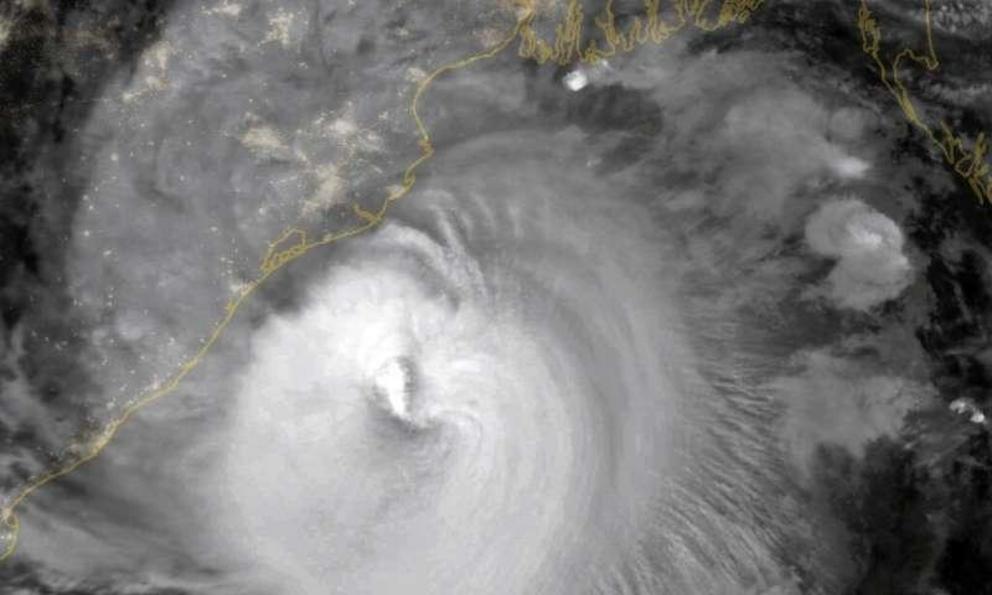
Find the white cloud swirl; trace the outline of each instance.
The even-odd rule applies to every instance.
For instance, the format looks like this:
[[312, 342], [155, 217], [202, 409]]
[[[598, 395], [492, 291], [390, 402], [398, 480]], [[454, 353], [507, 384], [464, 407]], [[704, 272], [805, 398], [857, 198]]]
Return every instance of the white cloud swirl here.
[[446, 158], [434, 188], [422, 192], [378, 232], [345, 248], [298, 312], [269, 320], [252, 338], [253, 361], [243, 374], [226, 456], [218, 471], [226, 526], [238, 545], [236, 556], [277, 571], [273, 579], [287, 593], [326, 593], [329, 584], [346, 593], [573, 592], [581, 584], [593, 591], [719, 592], [778, 581], [775, 524], [760, 526], [753, 505], [765, 496], [758, 473], [734, 471], [730, 451], [761, 458], [750, 437], [741, 434], [726, 403], [701, 380], [674, 303], [678, 280], [667, 276], [666, 250], [644, 207], [612, 196], [607, 184], [575, 166], [569, 174], [547, 172], [521, 139], [489, 139], [468, 144]]

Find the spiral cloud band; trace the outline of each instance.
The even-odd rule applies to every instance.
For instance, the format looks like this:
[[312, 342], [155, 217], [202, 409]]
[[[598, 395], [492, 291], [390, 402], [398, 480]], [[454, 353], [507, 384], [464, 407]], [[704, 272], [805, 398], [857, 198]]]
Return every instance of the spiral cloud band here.
[[[724, 493], [715, 475], [723, 473], [719, 439], [746, 442], [729, 425], [710, 434], [706, 425], [718, 422], [694, 373], [693, 356], [674, 306], [676, 284], [666, 275], [665, 248], [643, 206], [622, 200], [590, 175], [556, 176], [551, 184], [538, 164], [535, 137], [527, 144], [513, 138], [490, 138], [461, 147], [428, 187], [378, 232], [349, 246], [297, 312], [269, 320], [252, 340], [253, 360], [242, 377], [222, 478], [234, 506], [228, 512], [231, 531], [261, 564], [292, 578], [287, 592], [325, 593], [329, 584], [347, 593], [440, 593], [572, 592], [577, 583], [601, 592], [725, 592], [764, 580], [775, 572], [770, 527], [747, 526], [747, 514], [728, 514], [759, 495]], [[510, 147], [518, 154], [513, 167], [506, 166]], [[498, 155], [501, 167], [486, 166]]]
[[[787, 595], [844, 592], [868, 568], [864, 525], [847, 502], [872, 499], [850, 457], [871, 457], [931, 395], [908, 319], [925, 314], [909, 301], [924, 277], [897, 183], [878, 132], [891, 124], [823, 70], [746, 35], [695, 32], [594, 64], [536, 63], [506, 44], [511, 12], [453, 14], [446, 5], [367, 2], [288, 10], [289, 3], [211, 9], [184, 3], [134, 76], [111, 85], [88, 125], [86, 155], [93, 163], [68, 254], [72, 301], [94, 326], [83, 336], [94, 420], [111, 418], [147, 386], [171, 388], [120, 427], [111, 449], [23, 504], [20, 551], [49, 583], [126, 592], [154, 589], [221, 595], [635, 593]], [[251, 45], [240, 37], [253, 18], [260, 26]]]

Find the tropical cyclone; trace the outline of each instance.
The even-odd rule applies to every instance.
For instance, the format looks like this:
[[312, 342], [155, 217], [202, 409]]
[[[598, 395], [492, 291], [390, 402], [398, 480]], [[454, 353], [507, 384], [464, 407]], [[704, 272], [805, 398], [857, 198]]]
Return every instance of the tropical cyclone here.
[[[888, 578], [873, 555], [926, 575], [928, 566], [903, 563], [890, 544], [939, 542], [938, 527], [911, 516], [912, 536], [876, 528], [874, 511], [896, 499], [877, 473], [879, 453], [906, 452], [893, 438], [932, 392], [913, 329], [925, 317], [919, 231], [906, 223], [915, 201], [909, 180], [930, 169], [893, 162], [890, 131], [904, 120], [894, 105], [881, 109], [838, 81], [837, 73], [780, 50], [766, 29], [700, 35], [692, 25], [665, 45], [579, 66], [573, 17], [564, 53], [555, 42], [498, 46], [513, 23], [400, 3], [322, 4], [320, 9], [227, 2], [177, 11], [131, 84], [113, 87], [110, 97], [92, 116], [83, 211], [73, 218], [71, 273], [76, 308], [92, 308], [94, 370], [93, 411], [113, 413], [114, 399], [163, 371], [223, 312], [226, 326], [202, 364], [182, 363], [182, 386], [129, 420], [101, 457], [26, 500], [14, 575], [26, 567], [41, 592], [90, 588], [251, 595], [366, 592], [836, 593]], [[617, 2], [617, 26], [631, 32], [641, 3]], [[640, 46], [661, 26], [622, 39], [601, 28], [601, 43]], [[979, 428], [982, 403], [969, 399], [956, 405]], [[679, 1], [671, 6], [719, 7], [721, 3]], [[279, 233], [301, 211], [311, 218]], [[201, 49], [168, 58], [168, 47]], [[339, 229], [349, 241], [320, 242]], [[588, 2], [582, 23], [601, 16]], [[853, 40], [848, 54], [866, 60]]]
[[[373, 235], [353, 242], [308, 294], [300, 311], [269, 320], [252, 338], [253, 359], [242, 376], [217, 483], [234, 498], [224, 500], [225, 520], [243, 555], [280, 574], [287, 593], [324, 593], [329, 583], [348, 593], [438, 593], [573, 592], [578, 584], [599, 592], [731, 593], [745, 585], [775, 584], [784, 574], [774, 550], [786, 531], [783, 518], [762, 522], [760, 500], [776, 489], [757, 469], [777, 467], [754, 436], [736, 431], [735, 404], [718, 399], [701, 379], [675, 304], [676, 277], [669, 239], [652, 228], [643, 205], [620, 197], [577, 165], [549, 177], [539, 162], [582, 163], [580, 137], [570, 133], [554, 140], [564, 147], [547, 156], [541, 135], [520, 133], [470, 142], [443, 156], [431, 183]], [[717, 434], [731, 450], [756, 454], [744, 470], [718, 447]], [[717, 487], [733, 477], [735, 491]]]

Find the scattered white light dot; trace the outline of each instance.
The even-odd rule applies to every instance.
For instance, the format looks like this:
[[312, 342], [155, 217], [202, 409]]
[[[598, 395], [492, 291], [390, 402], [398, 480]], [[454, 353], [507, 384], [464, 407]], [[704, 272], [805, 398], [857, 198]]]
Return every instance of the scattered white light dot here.
[[953, 400], [949, 405], [949, 409], [953, 412], [960, 415], [967, 415], [970, 422], [983, 425], [986, 421], [986, 416], [970, 399], [962, 398]]
[[571, 91], [576, 92], [588, 85], [589, 81], [587, 74], [583, 70], [579, 69], [571, 72], [566, 75], [563, 80], [564, 85]]

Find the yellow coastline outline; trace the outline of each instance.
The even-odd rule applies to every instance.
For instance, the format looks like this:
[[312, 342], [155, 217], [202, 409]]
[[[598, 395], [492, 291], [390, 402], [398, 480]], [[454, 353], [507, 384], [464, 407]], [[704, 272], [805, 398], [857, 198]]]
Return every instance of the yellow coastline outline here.
[[986, 160], [989, 150], [988, 139], [983, 131], [978, 134], [969, 151], [966, 147], [968, 143], [962, 136], [954, 132], [945, 121], [941, 120], [939, 133], [921, 117], [913, 103], [913, 99], [909, 90], [899, 77], [900, 68], [908, 60], [928, 72], [937, 72], [940, 64], [933, 37], [932, 10], [932, 0], [923, 0], [925, 42], [926, 48], [922, 53], [908, 47], [902, 48], [888, 63], [881, 56], [882, 31], [880, 25], [869, 7], [869, 0], [860, 0], [857, 25], [861, 35], [863, 52], [872, 58], [878, 68], [880, 80], [897, 101], [905, 117], [937, 146], [947, 163], [963, 178], [978, 200], [983, 203], [992, 203], [992, 174]]
[[676, 33], [689, 26], [709, 32], [718, 30], [735, 23], [742, 24], [763, 4], [765, 0], [725, 0], [721, 6], [715, 21], [707, 20], [707, 13], [711, 10], [712, 0], [676, 0], [672, 6], [677, 16], [676, 24], [668, 24], [660, 17], [662, 0], [643, 0], [643, 14], [632, 17], [625, 32], [617, 26], [613, 0], [607, 0], [604, 9], [594, 20], [594, 25], [607, 45], [601, 47], [597, 41], [588, 39], [585, 15], [579, 0], [570, 0], [563, 10], [562, 22], [555, 27], [555, 36], [552, 42], [546, 41], [532, 28], [530, 18], [520, 30], [521, 42], [518, 56], [527, 59], [532, 59], [541, 64], [550, 62], [565, 66], [578, 62], [592, 64], [620, 53], [627, 53], [649, 43], [660, 44]]
[[576, 62], [592, 64], [621, 52], [627, 53], [649, 43], [660, 44], [689, 25], [710, 33], [735, 23], [744, 23], [765, 0], [723, 0], [716, 21], [706, 20], [714, 0], [672, 0], [679, 22], [673, 26], [663, 22], [659, 15], [662, 0], [643, 0], [645, 15], [633, 17], [625, 31], [617, 25], [612, 0], [607, 0], [603, 12], [593, 21], [606, 43], [605, 49], [588, 37], [580, 0], [568, 0], [562, 21], [556, 27], [553, 41], [545, 41], [533, 28], [534, 20], [540, 12], [536, 5], [539, 0], [512, 0], [518, 15], [515, 25], [502, 41], [487, 49], [436, 68], [416, 85], [408, 110], [416, 128], [420, 155], [403, 170], [400, 184], [389, 187], [378, 209], [369, 211], [356, 204], [351, 207], [361, 223], [338, 232], [329, 232], [313, 240], [304, 229], [297, 227], [287, 229], [271, 242], [259, 266], [259, 277], [244, 286], [228, 301], [220, 318], [197, 351], [161, 385], [125, 406], [117, 417], [107, 422], [99, 433], [77, 445], [82, 454], [27, 482], [0, 510], [0, 529], [6, 528], [7, 536], [0, 532], [0, 538], [6, 541], [0, 554], [0, 564], [10, 558], [17, 549], [20, 525], [16, 510], [26, 499], [46, 485], [71, 473], [100, 455], [126, 423], [140, 410], [175, 391], [186, 377], [202, 363], [248, 298], [276, 272], [311, 251], [364, 233], [381, 223], [392, 204], [407, 195], [416, 183], [416, 170], [434, 156], [432, 137], [420, 114], [421, 98], [438, 77], [496, 56], [520, 37], [519, 56], [543, 64], [550, 62], [564, 66]]
[[310, 239], [302, 228], [290, 228], [269, 244], [269, 248], [259, 267], [260, 273], [256, 279], [243, 287], [225, 306], [223, 317], [218, 321], [199, 349], [163, 384], [126, 406], [118, 417], [108, 422], [104, 428], [85, 445], [86, 451], [72, 460], [30, 481], [0, 509], [0, 521], [9, 533], [0, 558], [0, 563], [11, 557], [16, 550], [21, 525], [15, 510], [36, 491], [55, 480], [69, 474], [99, 456], [126, 422], [141, 409], [173, 392], [190, 373], [201, 364], [247, 299], [277, 271], [314, 249], [362, 234], [379, 224], [392, 204], [410, 192], [416, 181], [416, 170], [434, 154], [430, 135], [419, 114], [418, 105], [424, 93], [437, 77], [448, 72], [464, 68], [476, 62], [493, 57], [509, 46], [518, 35], [524, 19], [519, 19], [509, 35], [495, 46], [457, 61], [436, 68], [417, 85], [410, 106], [410, 112], [416, 126], [421, 154], [403, 170], [401, 184], [390, 189], [377, 211], [368, 213], [356, 204], [352, 208], [362, 223], [339, 232], [325, 234], [317, 239]]

